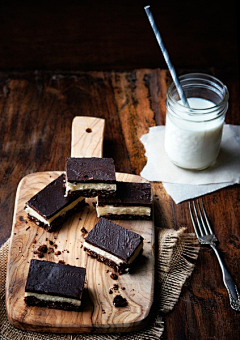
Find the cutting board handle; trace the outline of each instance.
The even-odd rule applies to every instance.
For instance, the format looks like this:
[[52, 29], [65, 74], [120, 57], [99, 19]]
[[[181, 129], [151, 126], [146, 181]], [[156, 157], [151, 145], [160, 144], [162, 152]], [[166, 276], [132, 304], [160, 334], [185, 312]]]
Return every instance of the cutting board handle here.
[[100, 118], [91, 117], [83, 116], [78, 116], [73, 119], [72, 126], [71, 154], [71, 157], [102, 157], [103, 151], [103, 140], [104, 136], [105, 120]]

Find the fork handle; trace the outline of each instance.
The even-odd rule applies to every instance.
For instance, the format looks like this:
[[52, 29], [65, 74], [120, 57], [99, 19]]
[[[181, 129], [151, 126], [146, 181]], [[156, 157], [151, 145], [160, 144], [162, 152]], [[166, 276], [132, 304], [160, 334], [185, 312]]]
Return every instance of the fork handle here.
[[214, 244], [209, 245], [211, 246], [215, 253], [217, 257], [222, 271], [223, 277], [223, 281], [229, 295], [230, 303], [231, 306], [234, 310], [239, 311], [240, 311], [240, 295], [237, 287], [235, 282], [227, 270], [224, 264], [216, 247]]

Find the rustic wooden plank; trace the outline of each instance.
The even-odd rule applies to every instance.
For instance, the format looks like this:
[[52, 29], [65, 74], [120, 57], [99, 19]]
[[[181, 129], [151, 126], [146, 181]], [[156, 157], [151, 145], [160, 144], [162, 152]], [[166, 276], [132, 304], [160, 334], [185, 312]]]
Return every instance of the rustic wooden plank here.
[[[146, 325], [153, 301], [154, 281], [154, 228], [153, 221], [115, 221], [119, 224], [142, 235], [144, 239], [144, 252], [132, 272], [132, 273], [119, 276], [117, 280], [113, 280], [110, 276], [111, 269], [88, 256], [83, 250], [84, 235], [81, 231], [83, 227], [88, 233], [98, 221], [95, 208], [96, 199], [86, 199], [88, 205], [83, 212], [76, 214], [67, 221], [63, 225], [57, 232], [49, 233], [28, 220], [24, 209], [25, 203], [36, 193], [62, 173], [50, 171], [30, 174], [24, 177], [19, 184], [16, 197], [15, 208], [8, 263], [6, 287], [6, 306], [9, 320], [15, 326], [25, 330], [30, 330], [66, 333], [97, 332], [123, 332], [136, 330]], [[57, 249], [44, 255], [44, 259], [55, 262], [62, 260], [67, 264], [85, 267], [87, 271], [82, 310], [78, 313], [35, 307], [27, 307], [24, 301], [24, 292], [30, 260], [38, 256], [33, 251], [43, 244], [50, 245], [49, 240], [57, 245]], [[71, 152], [72, 156], [97, 157], [102, 157], [102, 148], [104, 125], [104, 120], [91, 117], [76, 117], [73, 121], [72, 148]], [[146, 181], [139, 176], [122, 173], [117, 173], [117, 180], [123, 181], [140, 182]], [[128, 306], [121, 308], [116, 308], [113, 304], [114, 296], [119, 293], [128, 300]], [[109, 290], [115, 283], [120, 287], [110, 295]]]
[[[140, 141], [140, 137], [147, 132], [150, 126], [156, 125], [154, 114], [150, 101], [146, 100], [151, 90], [149, 85], [155, 80], [157, 75], [153, 74], [149, 74], [147, 70], [142, 69], [132, 72], [132, 74], [126, 73], [122, 73], [112, 79], [114, 91], [114, 95], [117, 105], [117, 110], [125, 143], [130, 160], [133, 172], [139, 174], [146, 161], [144, 155], [145, 151]], [[152, 81], [151, 76], [155, 79]]]
[[[184, 286], [177, 305], [173, 313], [168, 314], [165, 320], [166, 331], [162, 339], [173, 339], [175, 334], [181, 334], [182, 339], [195, 339], [199, 340], [213, 338], [226, 339], [230, 333], [233, 338], [240, 332], [240, 324], [239, 326], [240, 315], [230, 307], [228, 294], [222, 280], [222, 274], [216, 256], [210, 248], [202, 246], [196, 266], [190, 280], [188, 280]], [[219, 241], [218, 247], [221, 253], [221, 256], [239, 288], [240, 282], [239, 272], [240, 268], [239, 262], [240, 250], [239, 223], [240, 209], [240, 187], [236, 185], [205, 196], [204, 200], [209, 217]], [[174, 206], [174, 212], [167, 214], [168, 218], [172, 220], [172, 225], [177, 228], [186, 226], [188, 231], [193, 232], [190, 216], [188, 212], [188, 203], [185, 202], [177, 206]], [[181, 314], [185, 312], [184, 316]]]
[[[139, 233], [144, 236], [144, 252], [132, 273], [119, 276], [117, 280], [113, 280], [110, 276], [111, 269], [86, 255], [82, 247], [84, 240], [84, 234], [80, 232], [83, 227], [89, 232], [97, 222], [94, 199], [86, 200], [89, 204], [82, 213], [77, 213], [65, 223], [59, 231], [53, 233], [49, 233], [38, 227], [32, 222], [27, 220], [27, 216], [23, 210], [25, 203], [29, 198], [61, 173], [56, 171], [29, 174], [23, 178], [18, 188], [9, 256], [6, 290], [6, 306], [9, 320], [16, 327], [26, 330], [30, 330], [66, 333], [93, 332], [117, 332], [132, 331], [143, 327], [147, 321], [153, 300], [154, 270], [154, 255], [153, 251], [154, 237], [154, 231], [151, 221], [115, 221], [122, 226]], [[67, 264], [86, 267], [87, 274], [81, 312], [71, 312], [35, 307], [27, 307], [24, 302], [24, 289], [26, 282], [30, 259], [38, 257], [32, 252], [43, 244], [47, 245], [49, 250], [49, 240], [58, 246], [54, 253], [46, 254], [43, 259], [55, 262], [62, 260]], [[128, 306], [120, 309], [113, 306], [113, 297], [119, 293], [128, 300]], [[138, 176], [118, 173], [118, 180], [138, 182], [142, 179]], [[109, 289], [115, 284], [119, 284], [119, 289], [110, 294]], [[58, 250], [62, 254], [56, 255]]]
[[[79, 114], [105, 118], [106, 122], [103, 155], [113, 157], [117, 165], [117, 171], [135, 173], [131, 161], [135, 162], [136, 172], [140, 169], [145, 160], [141, 158], [144, 152], [140, 148], [139, 159], [134, 153], [138, 133], [131, 135], [135, 142], [128, 142], [126, 139], [131, 130], [139, 132], [137, 127], [127, 127], [125, 123], [120, 121], [118, 111], [120, 96], [113, 87], [114, 82], [120, 90], [124, 87], [119, 83], [124, 73], [128, 79], [134, 78], [135, 71], [115, 72], [99, 72], [49, 73], [39, 72], [0, 72], [0, 114], [1, 133], [0, 138], [0, 210], [0, 245], [10, 236], [16, 190], [20, 179], [29, 173], [64, 169], [65, 159], [70, 153], [71, 120]], [[219, 339], [229, 337], [234, 338], [240, 331], [239, 315], [230, 309], [227, 294], [223, 288], [221, 275], [214, 255], [206, 248], [202, 248], [196, 267], [191, 278], [184, 286], [178, 303], [174, 310], [165, 317], [165, 326], [164, 339], [206, 339], [211, 336]], [[240, 194], [239, 187], [235, 186], [206, 196], [211, 221], [222, 221], [216, 231], [219, 238], [222, 255], [239, 287], [239, 250], [240, 244], [239, 229], [239, 210]], [[188, 231], [193, 231], [185, 202], [176, 206], [165, 192], [161, 183], [153, 183], [155, 198], [154, 204], [155, 222], [157, 226], [171, 227], [177, 229], [182, 226], [186, 226]], [[168, 73], [163, 77], [164, 70], [155, 70], [145, 70], [145, 78], [149, 79], [148, 97], [144, 99], [146, 109], [144, 113], [144, 122], [153, 116], [149, 107], [153, 109], [156, 123], [165, 124], [164, 104], [166, 87], [170, 80]], [[229, 124], [240, 124], [239, 105], [239, 73], [226, 67], [222, 69], [205, 69], [203, 71], [214, 75], [225, 82], [230, 91], [229, 109], [226, 119]], [[128, 84], [127, 95], [135, 96], [134, 91], [130, 92], [131, 88]], [[122, 126], [127, 129], [128, 133], [124, 133]], [[131, 126], [134, 121], [127, 121]], [[193, 70], [182, 70], [182, 72], [188, 72]], [[202, 292], [207, 293], [203, 297]]]

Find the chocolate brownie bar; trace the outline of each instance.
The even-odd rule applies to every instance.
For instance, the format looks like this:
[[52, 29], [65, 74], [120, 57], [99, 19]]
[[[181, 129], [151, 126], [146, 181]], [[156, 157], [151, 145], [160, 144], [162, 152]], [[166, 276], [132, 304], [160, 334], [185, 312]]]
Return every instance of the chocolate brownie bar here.
[[92, 257], [112, 268], [117, 272], [121, 274], [125, 272], [128, 272], [133, 262], [136, 258], [142, 251], [143, 247], [143, 237], [138, 234], [112, 222], [104, 218], [101, 218], [92, 230], [88, 234], [85, 240], [83, 247], [86, 252]]
[[65, 180], [65, 175], [63, 174], [60, 176], [45, 187], [30, 199], [26, 204], [24, 209], [30, 219], [43, 228], [48, 231], [51, 232], [57, 229], [65, 220], [69, 216], [74, 212], [83, 209], [85, 202], [84, 197], [79, 196], [69, 197], [65, 197], [65, 190], [64, 186]]
[[25, 288], [25, 295], [24, 299], [26, 304], [29, 306], [36, 306], [59, 309], [66, 310], [79, 311], [80, 309], [83, 290], [86, 272], [85, 268], [45, 261], [31, 259], [27, 281]]
[[72, 157], [66, 159], [66, 195], [69, 195], [77, 193], [85, 197], [94, 197], [100, 194], [104, 196], [109, 195], [115, 194], [116, 188], [115, 166], [112, 158], [70, 158]]
[[104, 197], [100, 195], [98, 198], [96, 208], [98, 218], [99, 217], [103, 217], [113, 219], [142, 219], [147, 220], [151, 219], [152, 201], [152, 192], [150, 183], [141, 183], [121, 182], [117, 182], [117, 188], [116, 195], [112, 197]]

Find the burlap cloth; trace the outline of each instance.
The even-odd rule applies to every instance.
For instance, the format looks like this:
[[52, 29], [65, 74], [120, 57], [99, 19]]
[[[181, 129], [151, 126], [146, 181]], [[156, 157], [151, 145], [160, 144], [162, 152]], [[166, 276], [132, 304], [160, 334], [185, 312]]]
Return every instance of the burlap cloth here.
[[31, 340], [74, 340], [89, 339], [93, 340], [112, 339], [132, 340], [135, 339], [159, 339], [163, 333], [164, 329], [164, 325], [163, 316], [171, 310], [177, 302], [183, 285], [186, 280], [192, 273], [199, 250], [199, 244], [193, 233], [186, 233], [184, 228], [177, 231], [170, 229], [164, 229], [156, 228], [156, 238], [157, 242], [156, 253], [156, 275], [155, 292], [152, 316], [147, 327], [142, 330], [130, 333], [112, 334], [58, 334], [42, 333], [27, 331], [23, 331], [15, 328], [9, 323], [6, 312], [5, 303], [5, 289], [7, 262], [9, 247], [9, 239], [0, 249], [0, 340], [20, 340], [24, 339]]

